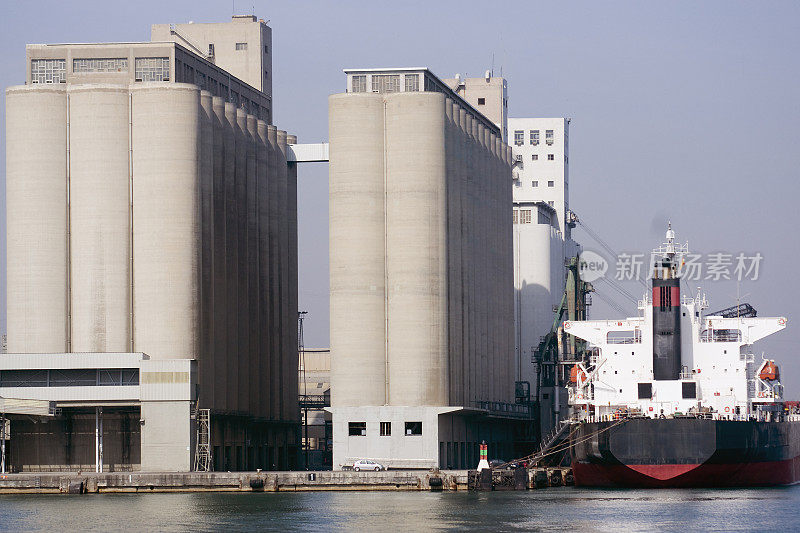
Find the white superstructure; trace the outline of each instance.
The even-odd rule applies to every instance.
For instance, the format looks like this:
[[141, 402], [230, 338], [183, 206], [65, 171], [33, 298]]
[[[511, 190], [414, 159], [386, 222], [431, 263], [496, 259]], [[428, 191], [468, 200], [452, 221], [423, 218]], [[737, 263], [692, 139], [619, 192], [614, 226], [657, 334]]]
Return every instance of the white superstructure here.
[[[752, 343], [785, 328], [787, 321], [785, 317], [726, 317], [703, 314], [708, 305], [705, 295], [698, 292], [692, 297], [682, 296], [672, 287], [672, 297], [678, 295], [679, 301], [669, 301], [670, 296], [659, 290], [671, 288], [655, 286], [651, 295], [646, 295], [639, 303], [640, 316], [621, 320], [603, 320], [564, 322], [564, 330], [591, 344], [589, 361], [578, 362], [572, 372], [573, 382], [569, 390], [570, 402], [581, 418], [612, 416], [620, 412], [656, 417], [684, 414], [706, 415], [716, 418], [747, 418], [758, 412], [771, 410], [769, 406], [781, 401], [782, 389], [775, 363], [753, 353]], [[659, 313], [670, 305], [677, 309], [680, 371], [676, 379], [654, 380], [654, 337], [675, 334], [653, 327], [654, 313]], [[654, 286], [659, 280], [680, 278], [683, 255], [687, 252], [687, 247], [678, 245], [671, 229], [667, 233], [667, 242], [654, 252], [655, 275]]]

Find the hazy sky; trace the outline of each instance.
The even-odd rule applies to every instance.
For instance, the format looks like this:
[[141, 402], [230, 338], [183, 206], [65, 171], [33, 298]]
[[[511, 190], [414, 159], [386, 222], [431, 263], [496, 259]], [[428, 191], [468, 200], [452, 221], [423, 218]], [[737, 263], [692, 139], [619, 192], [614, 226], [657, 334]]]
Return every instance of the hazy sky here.
[[[756, 346], [779, 361], [788, 398], [800, 399], [800, 322], [800, 301], [797, 290], [800, 247], [796, 234], [800, 224], [798, 172], [800, 165], [800, 64], [800, 4], [793, 2], [487, 2], [469, 1], [275, 2], [238, 0], [235, 10], [272, 21], [275, 123], [298, 135], [301, 142], [327, 141], [327, 95], [344, 90], [343, 67], [427, 66], [442, 78], [460, 74], [478, 76], [491, 67], [509, 80], [509, 114], [514, 117], [570, 116], [570, 204], [583, 221], [618, 251], [647, 252], [661, 241], [666, 221], [671, 219], [679, 237], [698, 252], [762, 253], [760, 279], [741, 283], [740, 291], [762, 316], [788, 316], [787, 330]], [[23, 83], [25, 43], [149, 40], [150, 23], [227, 21], [232, 13], [232, 1], [1, 1], [0, 8], [0, 86]], [[315, 164], [299, 168], [300, 306], [309, 313], [305, 329], [306, 346], [328, 346], [327, 165]], [[702, 281], [714, 310], [736, 303], [736, 283]], [[5, 102], [0, 107], [0, 170], [5, 180]], [[596, 297], [590, 316], [597, 319], [619, 315]], [[635, 315], [635, 308], [600, 283], [598, 289]], [[5, 268], [1, 269], [1, 321], [5, 331]], [[575, 234], [587, 249], [602, 250], [579, 229]], [[642, 286], [628, 283], [627, 289], [638, 296]], [[5, 230], [3, 226], [0, 249], [5, 250]]]

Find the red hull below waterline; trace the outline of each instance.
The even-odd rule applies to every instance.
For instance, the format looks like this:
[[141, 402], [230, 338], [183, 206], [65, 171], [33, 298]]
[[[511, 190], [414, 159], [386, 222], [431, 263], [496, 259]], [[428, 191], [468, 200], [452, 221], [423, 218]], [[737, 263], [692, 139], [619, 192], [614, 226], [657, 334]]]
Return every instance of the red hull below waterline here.
[[582, 463], [578, 462], [572, 465], [576, 485], [588, 487], [633, 487], [656, 488], [719, 487], [729, 487], [786, 485], [800, 482], [800, 456], [790, 460], [749, 463], [686, 465], [680, 464], [646, 465], [617, 465]]

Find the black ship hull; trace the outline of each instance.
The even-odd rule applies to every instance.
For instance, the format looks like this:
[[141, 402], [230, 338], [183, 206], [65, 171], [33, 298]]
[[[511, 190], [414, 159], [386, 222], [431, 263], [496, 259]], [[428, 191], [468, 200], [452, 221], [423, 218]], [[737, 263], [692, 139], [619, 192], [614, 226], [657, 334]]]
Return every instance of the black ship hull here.
[[570, 436], [572, 466], [576, 485], [584, 486], [625, 487], [731, 487], [792, 484], [800, 481], [800, 422], [770, 422], [691, 419], [643, 419], [607, 422], [581, 423]]

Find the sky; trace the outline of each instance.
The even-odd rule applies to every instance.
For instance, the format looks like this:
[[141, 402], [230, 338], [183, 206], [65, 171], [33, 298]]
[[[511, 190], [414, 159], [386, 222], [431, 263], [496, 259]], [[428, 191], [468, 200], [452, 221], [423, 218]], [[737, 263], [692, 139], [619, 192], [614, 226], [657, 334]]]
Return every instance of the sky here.
[[[661, 2], [429, 1], [255, 1], [28, 1], [0, 0], [0, 87], [24, 83], [26, 43], [147, 41], [151, 23], [228, 21], [233, 11], [267, 19], [273, 30], [274, 113], [276, 126], [297, 134], [301, 143], [327, 141], [327, 96], [345, 90], [344, 67], [427, 66], [440, 77], [481, 76], [487, 68], [508, 79], [510, 117], [570, 117], [570, 205], [582, 222], [616, 252], [646, 253], [662, 241], [668, 219], [693, 252], [762, 255], [758, 280], [691, 282], [706, 291], [712, 310], [734, 305], [738, 294], [757, 309], [760, 316], [786, 316], [788, 328], [755, 346], [759, 358], [762, 351], [780, 364], [787, 398], [800, 399], [800, 359], [792, 348], [800, 343], [800, 299], [797, 295], [800, 215], [799, 201], [800, 132], [800, 2], [681, 1]], [[328, 347], [328, 247], [327, 164], [304, 164], [299, 170], [300, 309], [309, 312], [304, 329], [306, 347]], [[0, 234], [0, 329], [5, 330], [5, 101], [0, 104], [0, 164], [2, 227]], [[598, 282], [590, 318], [636, 316], [635, 306], [604, 282]], [[605, 252], [580, 226], [574, 234], [587, 250]], [[624, 289], [639, 297], [643, 286], [633, 282], [621, 282]]]

